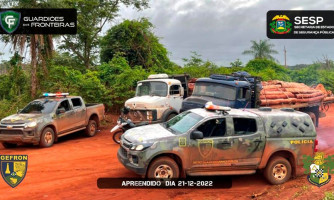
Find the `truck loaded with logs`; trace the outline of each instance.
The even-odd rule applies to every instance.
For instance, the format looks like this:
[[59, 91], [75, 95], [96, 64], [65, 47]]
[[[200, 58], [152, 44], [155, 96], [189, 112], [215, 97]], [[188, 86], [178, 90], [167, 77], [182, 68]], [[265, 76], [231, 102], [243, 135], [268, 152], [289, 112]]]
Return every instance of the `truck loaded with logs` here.
[[260, 107], [283, 108], [292, 108], [309, 114], [316, 126], [318, 126], [320, 116], [326, 116], [321, 111], [322, 106], [324, 103], [334, 101], [332, 94], [321, 85], [314, 88], [308, 86], [302, 83], [286, 82], [277, 80], [265, 81], [261, 81], [260, 77], [251, 76], [246, 72], [236, 72], [230, 75], [212, 75], [208, 78], [200, 78], [196, 80], [192, 95], [183, 101], [181, 111], [204, 107], [205, 103], [211, 100], [215, 105], [226, 106], [233, 108], [255, 108]]

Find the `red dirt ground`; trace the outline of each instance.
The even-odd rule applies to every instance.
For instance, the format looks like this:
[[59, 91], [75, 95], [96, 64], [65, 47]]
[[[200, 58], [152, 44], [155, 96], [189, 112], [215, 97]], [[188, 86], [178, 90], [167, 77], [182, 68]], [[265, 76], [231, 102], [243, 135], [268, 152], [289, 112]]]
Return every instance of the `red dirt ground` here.
[[[78, 199], [82, 200], [87, 199], [204, 199], [208, 200], [213, 199], [252, 199], [252, 195], [256, 195], [253, 199], [323, 199], [325, 191], [334, 192], [334, 180], [324, 186], [319, 188], [310, 184], [300, 170], [296, 179], [291, 180], [284, 184], [276, 186], [269, 185], [260, 173], [246, 176], [232, 176], [233, 186], [229, 189], [136, 189], [98, 189], [96, 182], [99, 177], [138, 177], [137, 175], [126, 169], [118, 162], [116, 154], [119, 146], [112, 141], [112, 137], [109, 133], [110, 127], [115, 121], [115, 117], [109, 120], [109, 126], [98, 133], [95, 137], [91, 138], [84, 137], [80, 132], [60, 138], [59, 140], [53, 147], [42, 149], [35, 146], [21, 146], [14, 149], [4, 149], [0, 144], [0, 154], [26, 154], [29, 156], [28, 161], [28, 170], [25, 178], [21, 184], [13, 189], [9, 186], [0, 177], [0, 199]], [[320, 125], [317, 129], [319, 144], [319, 151], [323, 151], [327, 154], [334, 154], [334, 138], [332, 134], [334, 127], [334, 107], [327, 112], [327, 117], [320, 119]]]

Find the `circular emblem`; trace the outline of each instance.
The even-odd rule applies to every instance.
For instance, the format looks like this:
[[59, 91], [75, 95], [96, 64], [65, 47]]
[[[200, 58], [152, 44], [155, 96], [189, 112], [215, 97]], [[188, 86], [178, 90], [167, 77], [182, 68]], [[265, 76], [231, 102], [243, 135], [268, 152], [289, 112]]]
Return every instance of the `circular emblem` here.
[[271, 20], [273, 21], [269, 24], [270, 26], [270, 31], [275, 34], [286, 34], [291, 32], [291, 29], [292, 23], [291, 23], [289, 18], [285, 15], [277, 15]]

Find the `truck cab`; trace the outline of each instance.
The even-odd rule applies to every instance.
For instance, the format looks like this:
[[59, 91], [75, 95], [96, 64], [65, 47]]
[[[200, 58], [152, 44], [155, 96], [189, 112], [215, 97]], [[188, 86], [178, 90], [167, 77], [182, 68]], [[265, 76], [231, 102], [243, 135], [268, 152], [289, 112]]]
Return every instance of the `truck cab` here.
[[135, 97], [129, 99], [125, 102], [125, 106], [129, 111], [125, 117], [132, 120], [134, 123], [145, 122], [151, 123], [162, 122], [166, 121], [177, 115], [180, 111], [183, 99], [186, 95], [185, 89], [187, 78], [183, 75], [178, 77], [183, 77], [184, 83], [181, 82], [176, 76], [170, 77], [166, 74], [156, 74], [154, 75], [150, 75], [147, 80], [139, 81], [137, 84]]
[[261, 89], [260, 78], [256, 77], [252, 77], [247, 74], [243, 74], [242, 72], [238, 72], [241, 74], [225, 75], [212, 75], [208, 78], [203, 78], [197, 79], [192, 95], [184, 100], [182, 104], [181, 112], [191, 109], [196, 108], [203, 108], [206, 102], [213, 102], [215, 105], [226, 106], [233, 108], [253, 108], [257, 107], [257, 94]]

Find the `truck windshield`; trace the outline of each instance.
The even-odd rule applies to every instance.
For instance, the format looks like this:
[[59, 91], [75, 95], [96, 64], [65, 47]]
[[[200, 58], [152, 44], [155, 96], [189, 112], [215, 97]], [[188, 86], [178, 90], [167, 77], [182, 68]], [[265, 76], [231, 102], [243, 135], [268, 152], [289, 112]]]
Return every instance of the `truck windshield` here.
[[188, 112], [184, 112], [178, 115], [167, 122], [165, 122], [164, 127], [169, 130], [173, 133], [178, 135], [186, 132], [196, 124], [203, 119], [203, 117], [199, 115], [189, 111]]
[[44, 99], [46, 100], [36, 100], [29, 103], [20, 113], [24, 114], [33, 113], [38, 113], [47, 114], [52, 112], [57, 104], [57, 101], [55, 101]]
[[168, 88], [166, 83], [162, 82], [153, 81], [151, 82], [142, 82], [138, 83], [136, 90], [136, 96], [143, 96], [147, 95], [154, 96], [159, 96], [163, 97], [167, 96], [167, 92]]
[[194, 91], [192, 95], [199, 96], [206, 96], [223, 99], [230, 100], [235, 100], [236, 98], [236, 89], [237, 88], [226, 85], [217, 83], [207, 82], [196, 82], [195, 85]]

